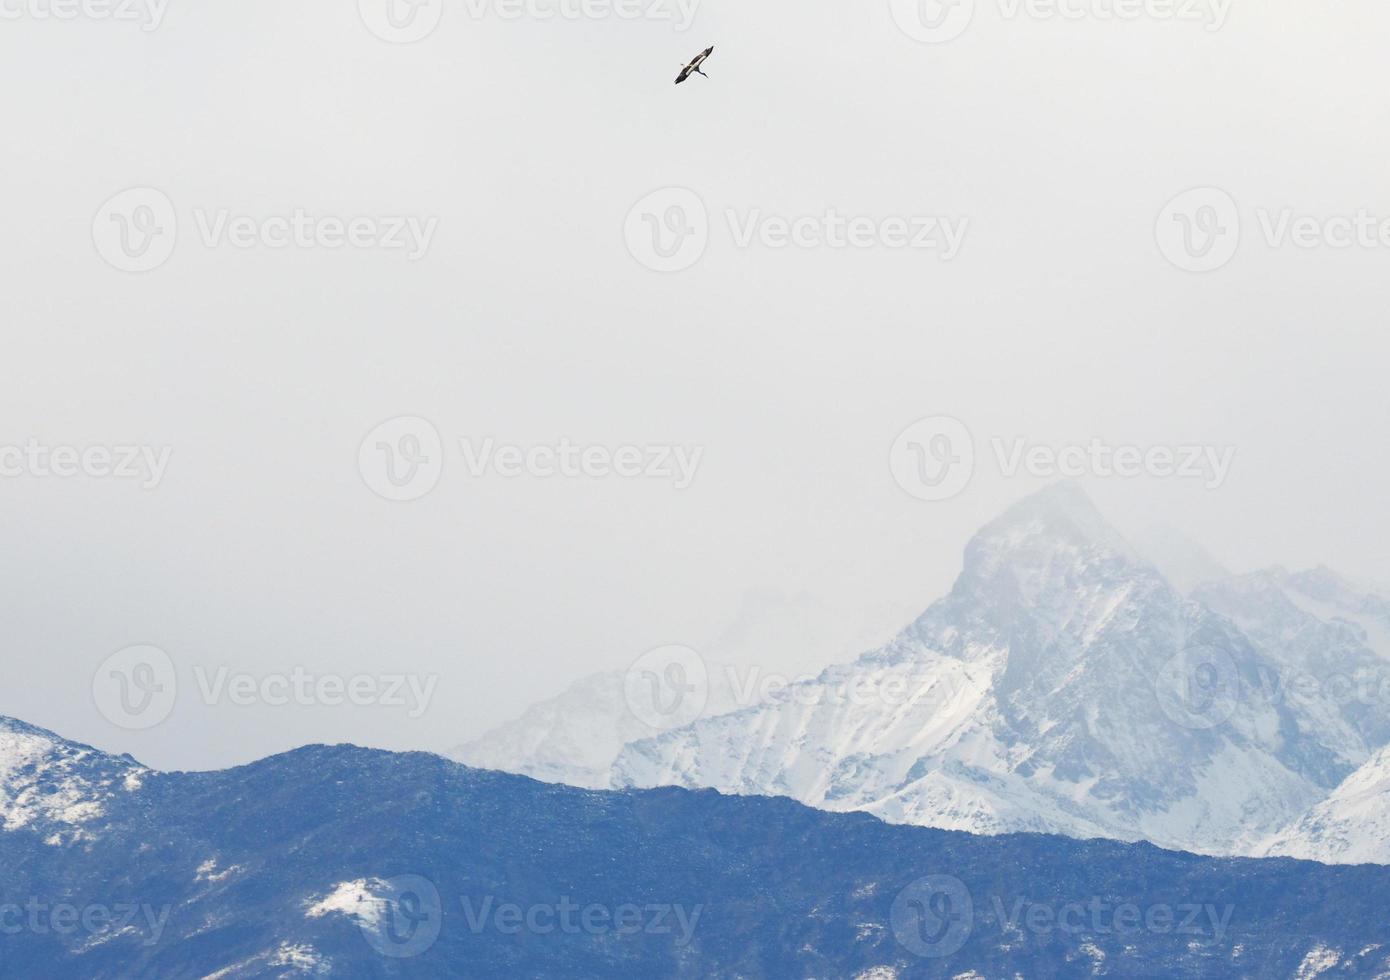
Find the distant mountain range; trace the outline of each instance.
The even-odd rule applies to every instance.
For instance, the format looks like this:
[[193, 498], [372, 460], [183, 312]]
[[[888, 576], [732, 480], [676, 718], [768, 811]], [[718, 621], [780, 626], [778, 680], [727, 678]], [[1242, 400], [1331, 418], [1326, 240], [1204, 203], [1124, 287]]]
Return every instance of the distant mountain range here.
[[[1154, 843], [1208, 855], [1281, 853], [1390, 862], [1390, 837], [1338, 809], [1339, 786], [1375, 785], [1384, 766], [1371, 758], [1390, 741], [1390, 603], [1323, 570], [1232, 575], [1196, 548], [1168, 534], [1149, 538], [1142, 553], [1105, 522], [1079, 488], [1063, 483], [1027, 498], [981, 530], [967, 546], [963, 572], [951, 591], [886, 645], [766, 699], [730, 698], [725, 665], [711, 668], [710, 701], [696, 720], [670, 730], [649, 729], [624, 707], [621, 672], [588, 679], [525, 718], [459, 752], [464, 760], [589, 786], [714, 788], [728, 793], [787, 796], [829, 811], [863, 810], [893, 821], [989, 834], [1025, 831]], [[567, 765], [560, 733], [601, 732], [602, 751], [584, 765]], [[1299, 842], [1303, 825], [1338, 830], [1355, 843], [1336, 849]]]
[[1285, 859], [1212, 859], [1133, 844], [1030, 835], [986, 836], [886, 824], [864, 814], [831, 814], [785, 800], [670, 789], [594, 792], [466, 767], [429, 754], [312, 746], [222, 772], [164, 774], [10, 719], [0, 719], [0, 976], [19, 978], [520, 977], [973, 978], [1100, 975], [1144, 977], [1383, 975], [1390, 967], [1390, 868], [1334, 867]]
[[[614, 761], [627, 743], [650, 736], [654, 731], [628, 707], [624, 670], [610, 670], [582, 677], [556, 696], [528, 707], [521, 715], [445, 753], [466, 765], [514, 772], [543, 780], [590, 788], [609, 788]], [[863, 649], [855, 644], [889, 639], [901, 620], [886, 608], [874, 610], [861, 623], [846, 625], [827, 615], [822, 603], [806, 593], [791, 595], [767, 588], [746, 595], [730, 626], [700, 648], [706, 681], [704, 715], [719, 714], [754, 703], [769, 678], [781, 678], [794, 662], [803, 671], [836, 661], [845, 649]], [[751, 661], [759, 665], [750, 670], [740, 666]]]

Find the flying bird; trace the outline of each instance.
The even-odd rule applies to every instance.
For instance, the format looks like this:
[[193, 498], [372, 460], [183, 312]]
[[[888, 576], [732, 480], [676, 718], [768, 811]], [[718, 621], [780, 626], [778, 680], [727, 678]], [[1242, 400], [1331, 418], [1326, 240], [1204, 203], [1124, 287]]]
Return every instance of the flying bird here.
[[680, 84], [694, 73], [709, 77], [702, 69], [701, 66], [712, 53], [715, 47], [710, 46], [694, 58], [688, 65], [684, 66], [675, 81], [675, 84]]

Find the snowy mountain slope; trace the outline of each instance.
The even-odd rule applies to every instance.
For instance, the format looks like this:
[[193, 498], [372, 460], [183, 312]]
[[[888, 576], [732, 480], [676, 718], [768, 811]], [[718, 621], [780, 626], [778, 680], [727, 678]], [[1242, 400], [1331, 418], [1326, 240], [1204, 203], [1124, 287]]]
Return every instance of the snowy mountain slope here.
[[448, 757], [466, 765], [519, 773], [547, 782], [565, 783], [586, 788], [600, 788], [608, 786], [612, 763], [626, 742], [651, 735], [651, 731], [630, 711], [624, 701], [624, 672], [606, 671], [583, 677], [555, 697], [528, 707], [522, 715], [446, 752]]
[[1199, 584], [1228, 578], [1232, 573], [1218, 562], [1200, 545], [1172, 526], [1160, 523], [1145, 525], [1130, 538], [1142, 557], [1152, 565], [1183, 595], [1190, 595]]
[[22, 827], [40, 833], [44, 841], [53, 846], [67, 845], [90, 836], [86, 826], [100, 819], [112, 798], [138, 789], [147, 770], [130, 759], [106, 756], [91, 748], [62, 740], [43, 730], [9, 718], [0, 718], [0, 830], [14, 830]]
[[[608, 788], [613, 764], [624, 745], [658, 733], [638, 718], [625, 697], [625, 670], [599, 672], [582, 678], [555, 697], [528, 707], [522, 714], [447, 752], [446, 756], [468, 765], [517, 773], [549, 782], [560, 782], [588, 788]], [[892, 620], [887, 610], [879, 610], [861, 623], [843, 623], [827, 615], [823, 605], [807, 594], [788, 595], [772, 589], [747, 593], [727, 628], [700, 649], [706, 666], [707, 698], [703, 713], [713, 716], [758, 702], [769, 677], [779, 678], [832, 662], [849, 649], [864, 649], [860, 641], [874, 643], [890, 637], [903, 619]], [[894, 630], [879, 625], [894, 621]]]
[[615, 767], [616, 786], [707, 786], [731, 792], [783, 794], [831, 810], [863, 809], [889, 820], [992, 833], [1025, 830], [1148, 841], [1204, 853], [1243, 853], [1330, 792], [1370, 751], [1365, 739], [1387, 729], [1385, 705], [1341, 710], [1327, 735], [1319, 727], [1328, 718], [1296, 701], [1262, 696], [1281, 665], [1249, 641], [1229, 619], [1183, 597], [1113, 531], [1076, 487], [1061, 484], [1028, 498], [982, 530], [967, 548], [963, 573], [952, 590], [886, 647], [823, 674], [787, 697], [633, 743], [624, 749]]
[[[791, 801], [676, 790], [593, 792], [465, 767], [434, 755], [314, 745], [222, 772], [145, 773], [139, 786], [104, 795], [81, 846], [50, 847], [33, 821], [0, 832], [1, 975], [10, 978], [345, 978], [626, 977], [935, 978], [1098, 975], [1165, 977], [1383, 975], [1390, 969], [1389, 868], [1334, 867], [1286, 860], [1214, 860], [1141, 846], [1030, 835], [979, 837], [808, 809]], [[122, 773], [132, 763], [2, 720], [0, 727], [49, 742], [22, 764], [49, 773], [74, 765], [93, 774]]]
[[1353, 584], [1325, 566], [1314, 569], [1289, 575], [1286, 584], [1291, 596], [1307, 611], [1325, 620], [1343, 622], [1360, 633], [1364, 643], [1390, 662], [1390, 601], [1375, 593]]
[[1390, 865], [1390, 746], [1380, 750], [1333, 791], [1331, 795], [1270, 838], [1259, 850], [1261, 854], [1286, 856], [1337, 864], [1377, 863]]
[[1304, 736], [1333, 750], [1340, 764], [1361, 765], [1372, 751], [1390, 741], [1390, 633], [1382, 623], [1376, 597], [1351, 591], [1326, 568], [1292, 575], [1281, 569], [1273, 569], [1202, 584], [1193, 597], [1237, 624], [1273, 666], [1254, 695], [1293, 706]]
[[[448, 757], [470, 766], [517, 773], [543, 781], [596, 789], [609, 787], [613, 763], [625, 744], [651, 736], [658, 731], [640, 719], [627, 702], [624, 671], [606, 671], [584, 677], [554, 698], [531, 706], [520, 716], [447, 753]], [[723, 713], [737, 706], [736, 692], [728, 682], [728, 671], [720, 664], [708, 669], [707, 713]]]

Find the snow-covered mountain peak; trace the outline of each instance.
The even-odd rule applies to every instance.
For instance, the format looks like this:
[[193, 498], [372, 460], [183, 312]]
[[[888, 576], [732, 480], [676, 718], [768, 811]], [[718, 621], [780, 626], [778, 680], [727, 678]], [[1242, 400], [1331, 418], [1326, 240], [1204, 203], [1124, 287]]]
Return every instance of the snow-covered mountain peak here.
[[1011, 660], [1016, 671], [1021, 655], [1046, 657], [1065, 672], [1104, 632], [1130, 628], [1142, 620], [1177, 618], [1182, 600], [1176, 591], [1107, 523], [1084, 492], [1073, 483], [1060, 483], [1027, 497], [980, 530], [966, 546], [962, 572], [949, 595], [931, 606], [885, 650], [867, 655], [868, 660], [945, 655], [972, 661]]
[[138, 790], [145, 769], [129, 759], [108, 756], [92, 748], [62, 739], [50, 732], [8, 717], [0, 717], [0, 832], [26, 828], [42, 833], [47, 843], [56, 845], [83, 838], [82, 826], [103, 814], [103, 801], [113, 793]]
[[[558, 782], [589, 788], [605, 788], [609, 786], [612, 764], [625, 744], [652, 736], [658, 731], [639, 718], [626, 696], [626, 671], [610, 670], [582, 677], [555, 697], [529, 707], [523, 715], [447, 752], [447, 757], [473, 767], [517, 772], [545, 782]], [[738, 675], [723, 664], [706, 661], [704, 714], [715, 715], [736, 709], [741, 700], [732, 680]]]
[[594, 788], [606, 787], [613, 758], [627, 741], [652, 734], [623, 703], [623, 671], [607, 671], [580, 678], [557, 696], [529, 707], [522, 716], [448, 752], [447, 756], [468, 765], [519, 772], [541, 780]]
[[963, 570], [955, 591], [985, 592], [1005, 600], [1014, 599], [1031, 604], [1053, 591], [1073, 588], [1079, 579], [1143, 571], [1155, 575], [1117, 531], [1107, 523], [1084, 492], [1074, 483], [1059, 483], [1023, 499], [979, 531], [966, 546]]
[[967, 547], [963, 570], [949, 595], [934, 604], [886, 648], [825, 672], [790, 699], [712, 718], [626, 746], [615, 765], [615, 784], [708, 786], [728, 792], [785, 794], [828, 809], [865, 809], [886, 819], [982, 832], [1038, 831], [1150, 840], [1165, 846], [1219, 853], [1247, 850], [1321, 797], [1365, 758], [1366, 743], [1390, 712], [1367, 714], [1259, 697], [1261, 679], [1278, 673], [1231, 621], [1181, 594], [1110, 526], [1077, 486], [1062, 483], [1023, 500], [980, 531]]
[[[1380, 601], [1325, 570], [1292, 574], [1281, 568], [1211, 580], [1185, 594], [1112, 527], [1077, 486], [1064, 482], [1022, 499], [971, 539], [955, 586], [887, 644], [769, 696], [722, 708], [713, 688], [704, 714], [684, 726], [638, 736], [610, 723], [602, 731], [564, 719], [622, 717], [616, 678], [573, 694], [510, 732], [499, 731], [458, 757], [475, 764], [501, 764], [534, 775], [603, 786], [606, 767], [613, 787], [707, 786], [727, 793], [785, 795], [827, 810], [866, 810], [887, 820], [988, 833], [1027, 831], [1136, 840], [1205, 853], [1249, 853], [1327, 795], [1390, 738], [1390, 701], [1360, 693], [1390, 690], [1390, 618], [1379, 618]], [[576, 750], [601, 747], [589, 760]]]
[[1079, 484], [1073, 481], [1058, 481], [1016, 501], [976, 533], [975, 539], [982, 540], [1009, 534], [1021, 529], [1040, 526], [1058, 537], [1106, 543], [1119, 548], [1127, 547], [1117, 532], [1105, 519]]

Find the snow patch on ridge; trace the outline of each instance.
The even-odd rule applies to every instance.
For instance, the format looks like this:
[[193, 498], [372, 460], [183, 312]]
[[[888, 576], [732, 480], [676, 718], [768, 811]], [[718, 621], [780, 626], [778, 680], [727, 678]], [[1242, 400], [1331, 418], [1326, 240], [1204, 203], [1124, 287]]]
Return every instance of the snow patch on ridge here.
[[379, 927], [385, 907], [382, 896], [389, 894], [389, 885], [380, 879], [372, 878], [340, 882], [324, 897], [306, 908], [305, 915], [309, 918], [317, 918], [330, 914], [340, 914], [356, 920], [359, 924], [371, 928]]

